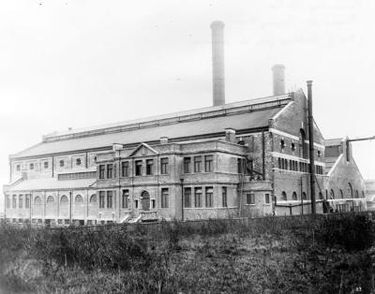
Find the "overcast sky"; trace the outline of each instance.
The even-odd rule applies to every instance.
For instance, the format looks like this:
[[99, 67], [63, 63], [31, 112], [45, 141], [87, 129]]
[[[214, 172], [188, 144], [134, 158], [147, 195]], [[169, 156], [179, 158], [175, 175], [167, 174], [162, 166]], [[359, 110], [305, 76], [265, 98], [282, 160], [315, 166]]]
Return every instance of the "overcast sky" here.
[[[374, 15], [375, 1], [345, 0], [329, 1], [276, 0], [262, 1], [186, 1], [111, 1], [83, 0], [48, 1], [48, 0], [0, 1], [0, 136], [0, 184], [9, 181], [8, 156], [41, 141], [42, 135], [57, 130], [65, 130], [69, 127], [77, 128], [208, 106], [212, 104], [210, 23], [214, 20], [225, 21], [226, 102], [231, 102], [272, 95], [271, 66], [276, 63], [286, 64], [287, 90], [306, 89], [306, 80], [313, 79], [314, 116], [325, 138], [348, 136], [352, 138], [375, 135], [374, 89], [375, 69], [375, 32]], [[364, 178], [375, 178], [375, 141], [354, 144], [354, 155]]]

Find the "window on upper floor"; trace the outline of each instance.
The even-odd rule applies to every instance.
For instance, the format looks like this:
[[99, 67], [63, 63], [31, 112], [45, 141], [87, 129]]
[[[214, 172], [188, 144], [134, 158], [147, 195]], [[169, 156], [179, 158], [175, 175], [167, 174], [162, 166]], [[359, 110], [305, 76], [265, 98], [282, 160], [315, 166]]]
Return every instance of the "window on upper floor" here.
[[194, 172], [201, 172], [202, 170], [202, 156], [195, 156], [194, 159]]
[[49, 165], [48, 161], [45, 161], [43, 164], [44, 168], [47, 169], [48, 169]]
[[121, 164], [121, 176], [124, 177], [128, 177], [129, 175], [129, 162], [127, 161], [123, 162]]
[[143, 164], [142, 160], [136, 160], [135, 163], [135, 175], [137, 176], [141, 176], [142, 174], [142, 168]]
[[212, 172], [213, 170], [213, 155], [207, 155], [203, 158], [205, 158], [205, 172]]
[[320, 158], [321, 156], [321, 151], [319, 149], [317, 152], [317, 157]]
[[105, 165], [99, 165], [99, 179], [104, 179], [105, 177]]
[[285, 191], [284, 190], [281, 194], [281, 199], [285, 201], [287, 200], [287, 195]]
[[16, 166], [16, 171], [20, 171], [20, 165], [18, 163]]
[[285, 148], [285, 141], [286, 140], [282, 139], [280, 141], [280, 148], [282, 152]]
[[296, 149], [295, 143], [291, 143], [291, 150], [294, 152]]
[[184, 157], [184, 173], [190, 173], [191, 171], [191, 157]]
[[160, 173], [163, 174], [168, 174], [168, 169], [169, 159], [167, 158], [161, 158], [160, 163]]
[[59, 166], [62, 167], [64, 167], [65, 163], [64, 160], [60, 160], [59, 162]]
[[25, 208], [30, 208], [30, 196], [31, 195], [27, 194], [25, 196]]
[[297, 197], [297, 193], [294, 191], [292, 194], [292, 200], [297, 200], [298, 198]]
[[32, 170], [34, 169], [34, 163], [30, 163], [29, 165], [29, 169]]
[[77, 158], [76, 161], [76, 165], [79, 166], [83, 163], [82, 162], [80, 158]]
[[168, 208], [169, 206], [169, 192], [168, 188], [162, 188], [161, 191], [161, 208]]
[[300, 157], [307, 158], [308, 158], [308, 144], [306, 142], [306, 135], [304, 130], [302, 129], [300, 129]]
[[150, 159], [146, 160], [146, 175], [152, 175], [153, 173], [153, 159]]
[[114, 171], [113, 166], [113, 164], [107, 164], [107, 178], [109, 179], [113, 178]]

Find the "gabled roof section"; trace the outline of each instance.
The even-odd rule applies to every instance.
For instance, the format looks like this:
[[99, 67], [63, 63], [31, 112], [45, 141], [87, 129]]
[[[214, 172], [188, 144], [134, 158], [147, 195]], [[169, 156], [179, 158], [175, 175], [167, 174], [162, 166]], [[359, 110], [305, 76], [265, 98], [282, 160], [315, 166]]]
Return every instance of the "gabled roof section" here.
[[292, 100], [289, 95], [282, 95], [238, 102], [224, 105], [165, 115], [157, 117], [117, 124], [104, 127], [99, 127], [78, 131], [64, 132], [52, 135], [45, 136], [43, 142], [11, 156], [11, 159], [32, 157], [37, 156], [61, 154], [71, 152], [79, 152], [89, 150], [109, 150], [114, 142], [125, 145], [134, 145], [142, 143], [159, 142], [161, 137], [167, 137], [172, 141], [177, 141], [194, 139], [212, 136], [223, 136], [225, 128], [234, 128], [237, 132], [247, 130], [265, 128], [269, 127], [269, 120]]
[[147, 150], [151, 151], [151, 153], [156, 154], [158, 154], [158, 151], [157, 151], [153, 148], [147, 144], [146, 143], [142, 143], [136, 147], [129, 155], [129, 157], [136, 155], [138, 152], [139, 151], [144, 148]]

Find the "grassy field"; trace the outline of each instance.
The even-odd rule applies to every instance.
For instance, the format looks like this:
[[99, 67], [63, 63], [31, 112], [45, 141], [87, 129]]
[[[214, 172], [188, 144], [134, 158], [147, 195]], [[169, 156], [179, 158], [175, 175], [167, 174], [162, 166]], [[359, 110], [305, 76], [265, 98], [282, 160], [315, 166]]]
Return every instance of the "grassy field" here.
[[84, 229], [80, 228], [46, 229], [17, 228], [4, 225], [0, 227], [0, 284], [4, 293], [224, 293], [374, 293], [374, 270], [375, 254], [373, 221], [366, 215], [347, 214], [316, 218], [304, 217], [278, 217], [256, 220], [214, 220], [197, 223], [164, 223], [156, 225], [117, 226], [107, 226]]

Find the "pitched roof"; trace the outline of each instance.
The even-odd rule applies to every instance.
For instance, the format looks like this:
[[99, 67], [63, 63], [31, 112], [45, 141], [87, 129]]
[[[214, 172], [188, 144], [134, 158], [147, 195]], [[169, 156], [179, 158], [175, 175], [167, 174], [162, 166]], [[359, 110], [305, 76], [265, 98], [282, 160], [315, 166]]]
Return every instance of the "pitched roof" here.
[[[183, 120], [172, 124], [160, 125], [155, 124], [112, 132], [107, 132], [97, 135], [89, 135], [77, 137], [67, 137], [67, 139], [62, 139], [51, 141], [45, 141], [38, 144], [11, 156], [11, 158], [30, 157], [34, 156], [52, 154], [91, 149], [109, 147], [114, 143], [127, 144], [138, 144], [142, 142], [149, 142], [156, 141], [165, 136], [171, 139], [176, 138], [186, 138], [195, 136], [224, 133], [225, 128], [229, 127], [238, 130], [243, 130], [263, 127], [267, 127], [270, 119], [279, 111], [283, 108], [288, 101], [280, 104], [278, 99], [274, 99], [272, 105], [264, 106], [259, 110], [250, 108], [240, 112], [236, 113], [225, 112], [220, 114], [206, 117], [204, 113], [197, 117], [191, 118], [195, 120]], [[284, 95], [283, 99], [288, 99]], [[244, 107], [242, 105], [235, 107]]]
[[31, 179], [22, 181], [14, 185], [10, 185], [8, 191], [20, 191], [43, 190], [46, 186], [50, 190], [76, 189], [83, 188], [87, 189], [87, 188], [95, 183], [96, 179], [89, 179], [67, 180], [60, 180], [60, 181], [55, 178], [46, 178], [42, 179]]
[[330, 139], [326, 139], [325, 142], [325, 146], [334, 146], [341, 145], [343, 140], [345, 139], [343, 138], [332, 138]]

